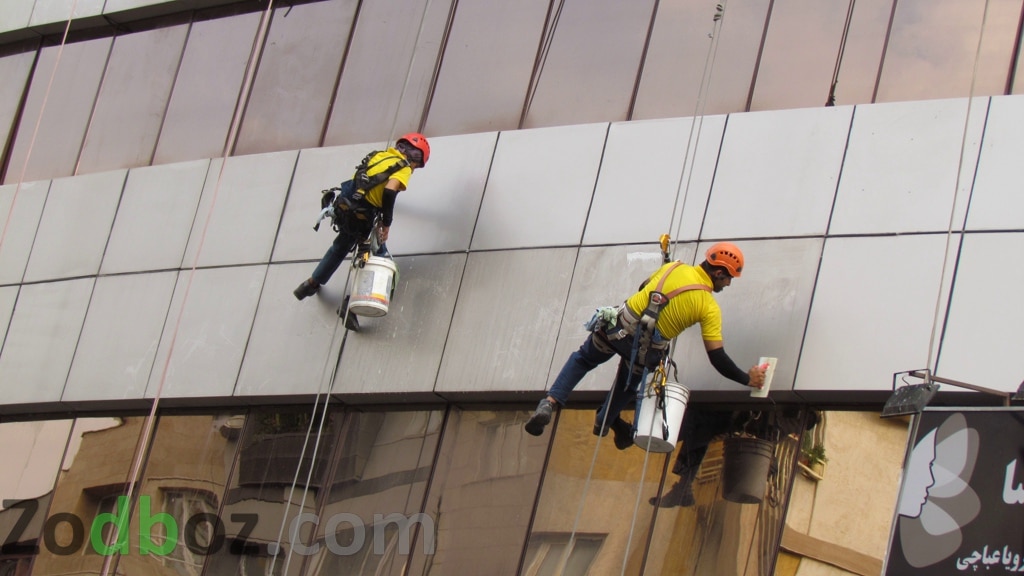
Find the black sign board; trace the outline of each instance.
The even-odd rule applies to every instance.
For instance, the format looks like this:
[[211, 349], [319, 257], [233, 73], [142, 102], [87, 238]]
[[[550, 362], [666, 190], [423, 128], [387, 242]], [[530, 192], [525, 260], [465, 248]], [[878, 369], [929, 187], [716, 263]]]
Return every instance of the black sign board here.
[[975, 574], [996, 575], [1024, 573], [1024, 410], [1017, 408], [985, 408], [981, 409], [928, 409], [921, 414], [911, 435], [884, 575], [889, 576]]

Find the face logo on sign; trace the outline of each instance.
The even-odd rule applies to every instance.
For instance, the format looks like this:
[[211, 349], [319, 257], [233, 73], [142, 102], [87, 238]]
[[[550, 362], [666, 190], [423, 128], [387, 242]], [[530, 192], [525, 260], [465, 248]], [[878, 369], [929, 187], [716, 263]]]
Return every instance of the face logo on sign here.
[[962, 541], [961, 529], [977, 517], [981, 509], [980, 500], [969, 484], [979, 452], [979, 434], [975, 429], [969, 428], [963, 414], [950, 415], [939, 427], [922, 436], [912, 450], [898, 505], [898, 525], [904, 557], [912, 566], [920, 568], [940, 562], [956, 552]]

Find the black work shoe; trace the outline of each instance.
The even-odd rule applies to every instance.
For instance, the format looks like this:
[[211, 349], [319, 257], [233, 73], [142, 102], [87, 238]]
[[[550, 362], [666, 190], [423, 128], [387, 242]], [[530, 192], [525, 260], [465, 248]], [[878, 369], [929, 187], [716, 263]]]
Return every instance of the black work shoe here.
[[337, 311], [338, 316], [345, 320], [345, 329], [355, 332], [359, 332], [360, 328], [357, 316], [358, 315], [348, 312], [349, 297], [346, 296]]
[[300, 301], [307, 297], [314, 295], [320, 290], [320, 284], [311, 278], [305, 281], [301, 284], [293, 291], [293, 295]]
[[540, 401], [537, 408], [530, 418], [524, 426], [527, 433], [534, 436], [539, 436], [543, 433], [546, 426], [551, 421], [553, 409], [552, 403], [545, 398]]
[[617, 449], [624, 450], [628, 448], [634, 444], [632, 424], [629, 423], [618, 417], [612, 424], [611, 427], [614, 434], [614, 443]]
[[614, 433], [614, 440], [616, 447], [620, 450], [624, 450], [634, 444], [632, 426], [629, 422], [624, 421], [620, 416], [609, 426], [605, 426], [602, 430], [600, 422], [594, 424], [593, 435], [606, 436], [610, 428]]
[[695, 502], [691, 483], [681, 480], [675, 484], [666, 492], [659, 497], [653, 497], [649, 499], [650, 503], [659, 507], [668, 508], [679, 506], [686, 507], [693, 506]]

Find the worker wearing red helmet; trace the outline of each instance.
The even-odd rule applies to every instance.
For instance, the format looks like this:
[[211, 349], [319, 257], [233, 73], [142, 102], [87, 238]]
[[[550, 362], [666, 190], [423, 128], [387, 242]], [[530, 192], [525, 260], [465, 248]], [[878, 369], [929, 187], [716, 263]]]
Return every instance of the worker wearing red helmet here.
[[[720, 374], [740, 384], [757, 388], [763, 387], [765, 370], [756, 365], [744, 373], [724, 351], [721, 311], [711, 292], [721, 291], [742, 274], [744, 258], [739, 248], [732, 243], [720, 242], [710, 247], [699, 265], [691, 266], [677, 262], [667, 263], [658, 270], [620, 307], [616, 316], [610, 321], [592, 323], [592, 331], [582, 346], [572, 354], [525, 426], [527, 433], [539, 436], [550, 421], [555, 404], [565, 406], [570, 393], [588, 372], [616, 355], [621, 358], [612, 393], [598, 412], [594, 433], [604, 435], [610, 427], [615, 433], [615, 445], [623, 450], [632, 444], [632, 425], [620, 418], [619, 413], [632, 401], [644, 370], [656, 368], [662, 359], [670, 341], [693, 324], [700, 323], [705, 348], [710, 362]], [[647, 313], [652, 302], [658, 305], [653, 314]]]
[[367, 158], [365, 174], [369, 179], [390, 172], [386, 179], [366, 190], [358, 190], [359, 196], [351, 202], [353, 215], [344, 215], [335, 221], [338, 234], [311, 276], [293, 291], [294, 296], [300, 300], [317, 293], [321, 285], [326, 283], [349, 253], [362, 241], [369, 236], [374, 218], [378, 213], [381, 218], [378, 241], [382, 244], [388, 239], [397, 194], [406, 189], [414, 169], [424, 167], [430, 156], [430, 147], [426, 137], [418, 133], [409, 133], [399, 138], [394, 145]]

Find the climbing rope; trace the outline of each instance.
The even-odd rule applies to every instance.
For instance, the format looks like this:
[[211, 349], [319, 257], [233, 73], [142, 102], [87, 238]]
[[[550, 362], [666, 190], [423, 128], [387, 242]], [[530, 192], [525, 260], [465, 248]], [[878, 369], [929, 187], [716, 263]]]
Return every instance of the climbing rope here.
[[728, 0], [724, 0], [716, 6], [711, 31], [709, 35], [711, 39], [706, 56], [698, 91], [698, 95], [690, 127], [675, 198], [670, 216], [669, 233], [675, 239], [670, 254], [674, 253], [682, 228], [684, 211], [693, 175], [693, 165], [702, 130], [706, 104], [718, 51], [721, 27], [723, 23]]
[[[699, 140], [708, 90], [717, 52], [719, 33], [724, 17], [727, 0], [723, 0], [716, 8], [713, 17], [712, 31], [709, 35], [711, 39], [699, 88], [693, 121], [691, 126], [672, 210], [670, 215], [669, 230], [671, 231], [678, 215], [679, 221], [676, 227], [676, 238], [682, 225], [682, 214], [692, 177], [691, 147], [695, 148]], [[598, 435], [593, 452], [590, 466], [581, 492], [580, 501], [570, 534], [569, 540], [557, 566], [564, 567], [571, 552], [594, 471], [603, 435]], [[625, 574], [631, 542], [634, 534], [649, 458], [649, 450], [645, 450], [645, 455], [622, 566], [622, 574]], [[629, 366], [629, 373], [632, 374], [639, 341], [640, 326], [634, 334], [634, 343]], [[545, 41], [543, 53], [540, 62], [541, 69], [554, 29], [553, 25]], [[666, 255], [670, 255], [671, 251], [668, 247], [668, 237], [662, 235], [662, 247]], [[638, 388], [642, 390], [649, 374], [645, 367]], [[604, 430], [607, 426], [608, 411], [606, 408], [599, 430]], [[536, 88], [534, 84], [524, 112], [524, 117]], [[614, 385], [606, 398], [606, 405], [610, 404], [614, 390]], [[665, 354], [667, 358], [671, 358], [672, 342]], [[561, 2], [555, 16], [555, 24], [561, 9]], [[689, 164], [691, 168], [688, 177], [684, 179]]]
[[933, 355], [938, 329], [939, 318], [942, 305], [943, 279], [945, 278], [948, 264], [950, 247], [952, 242], [954, 222], [961, 183], [968, 131], [971, 119], [971, 110], [976, 89], [976, 85], [985, 29], [988, 17], [990, 0], [985, 0], [973, 67], [969, 94], [967, 99], [964, 123], [962, 131], [955, 182], [944, 248], [943, 260], [940, 274], [928, 347], [926, 365], [931, 372], [926, 376], [930, 379], [930, 374], [934, 374], [938, 362], [935, 358], [936, 366], [933, 366]]

